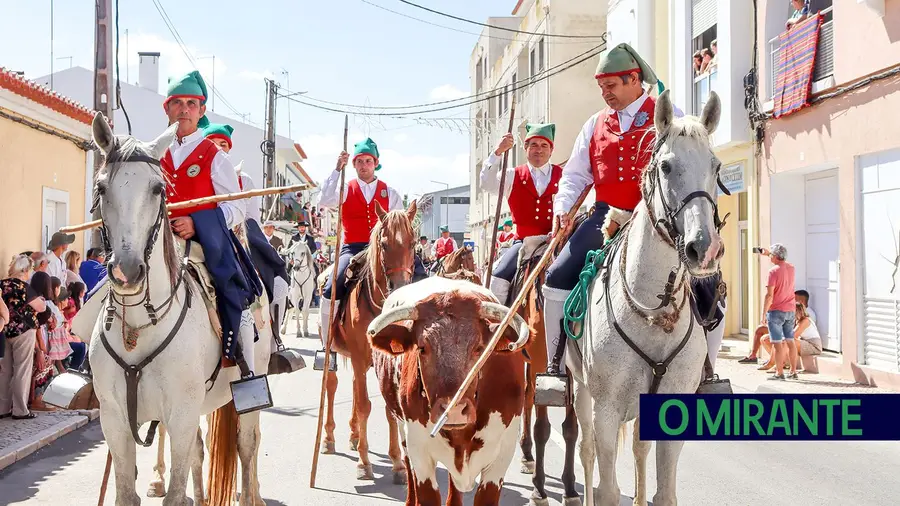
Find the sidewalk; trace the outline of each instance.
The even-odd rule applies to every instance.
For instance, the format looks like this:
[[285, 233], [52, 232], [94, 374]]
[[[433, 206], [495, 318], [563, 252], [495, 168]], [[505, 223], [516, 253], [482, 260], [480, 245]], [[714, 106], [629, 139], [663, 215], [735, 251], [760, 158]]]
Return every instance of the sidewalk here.
[[38, 417], [28, 420], [13, 420], [9, 418], [0, 420], [0, 471], [78, 428], [83, 426], [99, 417], [99, 409], [86, 411], [76, 410], [72, 411], [66, 410], [47, 412], [35, 412]]
[[723, 343], [716, 362], [715, 371], [721, 379], [729, 379], [735, 387], [755, 393], [897, 393], [890, 390], [856, 383], [852, 381], [818, 373], [799, 373], [799, 379], [781, 381], [769, 380], [773, 373], [757, 370], [758, 365], [750, 364], [741, 364], [736, 361], [746, 356], [749, 350], [749, 343], [745, 340], [726, 338]]

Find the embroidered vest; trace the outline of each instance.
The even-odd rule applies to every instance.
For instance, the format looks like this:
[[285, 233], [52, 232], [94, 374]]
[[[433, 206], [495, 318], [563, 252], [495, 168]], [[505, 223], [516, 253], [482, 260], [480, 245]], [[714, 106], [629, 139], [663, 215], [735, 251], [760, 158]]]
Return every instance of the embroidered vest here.
[[[171, 204], [216, 195], [212, 180], [212, 163], [218, 151], [217, 147], [211, 140], [203, 139], [176, 169], [170, 152], [168, 149], [160, 162], [167, 180], [167, 203]], [[187, 216], [196, 211], [212, 209], [216, 208], [217, 204], [211, 203], [187, 209], [175, 210], [171, 212], [170, 218]]]
[[436, 257], [439, 259], [453, 252], [454, 250], [454, 245], [452, 237], [445, 238], [441, 237], [442, 238], [437, 239], [435, 249], [436, 253]]
[[590, 142], [590, 158], [594, 181], [594, 186], [597, 202], [604, 202], [613, 207], [626, 210], [633, 210], [641, 199], [640, 184], [642, 171], [650, 162], [655, 135], [652, 129], [655, 101], [654, 97], [648, 97], [637, 114], [630, 130], [622, 133], [616, 110], [609, 109], [598, 116], [594, 133]]
[[371, 202], [367, 203], [363, 192], [358, 180], [354, 179], [348, 183], [346, 200], [342, 205], [342, 212], [343, 244], [364, 243], [369, 242], [371, 232], [378, 220], [375, 210], [375, 201], [379, 203], [384, 210], [389, 210], [389, 196], [386, 183], [378, 179], [374, 196]]
[[515, 239], [523, 239], [527, 237], [549, 234], [552, 230], [553, 216], [553, 199], [559, 188], [559, 182], [562, 176], [562, 168], [557, 165], [551, 165], [551, 176], [549, 184], [542, 195], [538, 195], [536, 187], [527, 164], [516, 168], [511, 190], [508, 200], [508, 204], [516, 226]]

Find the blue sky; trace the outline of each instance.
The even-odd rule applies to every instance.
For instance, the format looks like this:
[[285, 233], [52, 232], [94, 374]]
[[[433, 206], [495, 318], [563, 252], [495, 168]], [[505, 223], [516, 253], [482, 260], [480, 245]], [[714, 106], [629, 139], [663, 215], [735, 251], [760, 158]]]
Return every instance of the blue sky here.
[[[198, 2], [159, 0], [194, 58], [215, 55], [216, 87], [233, 106], [257, 125], [263, 125], [265, 92], [262, 76], [269, 75], [287, 85], [282, 69], [289, 71], [290, 88], [320, 99], [373, 106], [415, 104], [469, 95], [468, 61], [477, 36], [433, 27], [371, 6], [368, 2], [447, 26], [477, 33], [480, 27], [439, 17], [392, 0], [330, 0], [321, 2], [276, 0]], [[468, 135], [439, 128], [416, 125], [413, 119], [386, 119], [376, 122], [351, 117], [350, 143], [363, 139], [367, 132], [380, 146], [384, 168], [380, 175], [389, 184], [410, 195], [444, 188], [430, 180], [444, 181], [452, 186], [468, 184]], [[0, 32], [0, 66], [23, 71], [32, 79], [50, 73], [50, 0], [0, 0], [5, 29]], [[120, 0], [119, 26], [121, 79], [137, 82], [137, 51], [161, 51], [161, 79], [193, 68], [166, 27], [152, 0]], [[72, 65], [93, 68], [94, 0], [54, 0], [54, 66], [57, 71]], [[327, 176], [341, 147], [343, 115], [316, 110], [294, 102], [291, 106], [291, 137], [300, 141], [311, 158], [304, 167], [320, 182]], [[509, 16], [516, 0], [458, 0], [453, 3], [421, 0], [424, 5], [483, 22], [488, 16]], [[288, 135], [287, 100], [279, 100], [278, 133]], [[212, 80], [212, 59], [196, 61], [208, 82]], [[467, 107], [432, 115], [468, 117]], [[215, 112], [237, 117], [217, 98]], [[129, 34], [126, 60], [125, 29]]]

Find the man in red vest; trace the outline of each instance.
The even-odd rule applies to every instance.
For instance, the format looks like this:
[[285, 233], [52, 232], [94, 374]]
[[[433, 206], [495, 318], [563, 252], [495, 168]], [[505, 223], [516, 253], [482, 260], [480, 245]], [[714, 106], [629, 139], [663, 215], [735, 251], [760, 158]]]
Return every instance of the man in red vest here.
[[400, 194], [377, 177], [375, 173], [381, 169], [378, 147], [373, 140], [367, 139], [358, 143], [354, 147], [353, 165], [356, 170], [357, 178], [345, 183], [344, 201], [340, 203], [340, 173], [345, 167], [349, 159], [349, 153], [341, 152], [335, 169], [323, 185], [318, 204], [318, 208], [334, 208], [341, 204], [341, 217], [343, 234], [342, 245], [338, 259], [338, 279], [334, 280], [329, 276], [324, 288], [320, 306], [321, 338], [324, 345], [327, 341], [331, 318], [331, 302], [332, 290], [336, 290], [335, 299], [340, 302], [346, 293], [345, 284], [345, 272], [352, 258], [367, 248], [371, 232], [378, 220], [375, 208], [376, 200], [384, 210], [392, 211], [404, 209]]
[[[657, 85], [661, 92], [663, 87], [650, 66], [627, 44], [621, 44], [601, 54], [595, 77], [608, 107], [589, 118], [576, 140], [573, 150], [565, 167], [553, 207], [554, 218], [552, 234], [567, 230], [571, 225], [567, 215], [585, 187], [593, 185], [596, 198], [593, 214], [573, 233], [562, 251], [548, 269], [543, 293], [545, 297], [544, 316], [549, 360], [548, 374], [565, 375], [565, 364], [560, 347], [565, 336], [561, 326], [564, 302], [577, 283], [588, 252], [603, 247], [605, 228], [611, 234], [626, 221], [641, 198], [640, 187], [641, 173], [650, 161], [654, 139], [653, 120], [656, 102], [644, 89], [643, 84]], [[682, 115], [676, 108], [676, 115]]]
[[441, 237], [436, 240], [434, 244], [434, 250], [433, 248], [434, 257], [439, 261], [444, 257], [448, 255], [457, 249], [457, 246], [454, 239], [450, 235], [449, 228], [446, 226], [440, 226]]
[[507, 219], [504, 223], [499, 229], [498, 238], [497, 237], [498, 244], [498, 248], [504, 246], [511, 246], [514, 241], [516, 236], [512, 229], [514, 224], [512, 219]]
[[[498, 261], [491, 278], [490, 288], [501, 303], [508, 304], [510, 285], [516, 273], [518, 254], [526, 237], [548, 235], [551, 231], [553, 220], [553, 199], [558, 190], [563, 171], [561, 167], [550, 163], [555, 137], [555, 124], [527, 124], [526, 128], [525, 145], [527, 163], [508, 171], [504, 191], [513, 219], [504, 224], [505, 236], [500, 237], [500, 243], [512, 236], [513, 244]], [[499, 193], [500, 174], [496, 163], [504, 153], [513, 147], [514, 140], [512, 134], [506, 134], [493, 154], [485, 161], [480, 176], [481, 185], [487, 192]], [[512, 221], [516, 224], [516, 233], [511, 232]]]

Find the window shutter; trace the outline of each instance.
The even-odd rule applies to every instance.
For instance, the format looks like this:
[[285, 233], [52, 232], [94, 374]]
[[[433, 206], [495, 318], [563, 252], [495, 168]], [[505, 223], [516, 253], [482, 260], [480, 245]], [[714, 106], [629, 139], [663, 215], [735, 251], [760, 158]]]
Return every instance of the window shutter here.
[[705, 31], [715, 25], [717, 21], [717, 0], [692, 0], [692, 38], [696, 38]]

